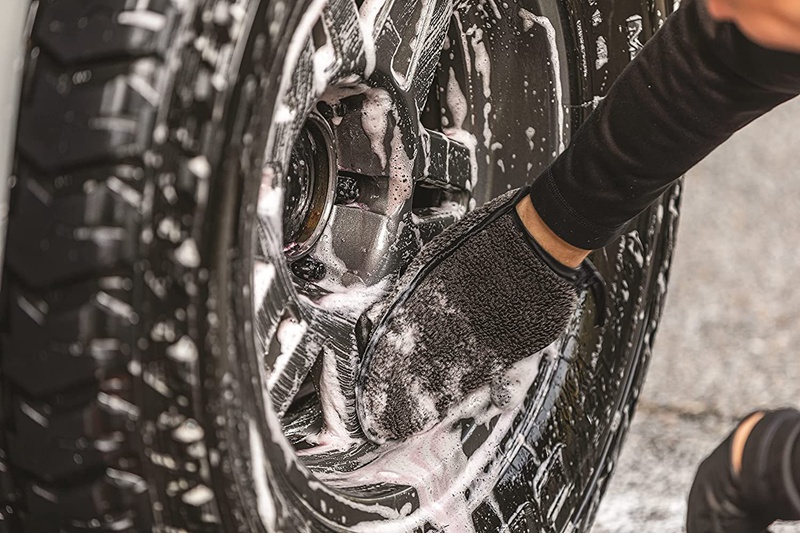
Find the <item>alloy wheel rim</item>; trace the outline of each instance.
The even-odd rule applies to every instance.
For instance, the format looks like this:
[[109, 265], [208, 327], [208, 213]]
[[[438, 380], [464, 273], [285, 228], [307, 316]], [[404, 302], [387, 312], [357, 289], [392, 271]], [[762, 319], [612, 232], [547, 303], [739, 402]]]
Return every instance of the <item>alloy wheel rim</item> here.
[[[446, 33], [464, 29], [452, 20], [452, 6], [447, 1], [365, 2], [358, 9], [352, 1], [331, 1], [308, 32], [318, 39], [323, 34], [330, 41], [297, 48], [298, 63], [315, 64], [316, 72], [291, 72], [276, 105], [277, 122], [270, 133], [258, 207], [257, 250], [253, 281], [257, 342], [268, 370], [265, 391], [304, 467], [327, 481], [347, 483], [344, 475], [378, 459], [384, 450], [364, 439], [355, 414], [355, 380], [358, 362], [354, 323], [363, 310], [388, 290], [392, 280], [426, 241], [467, 212], [477, 176], [476, 137], [456, 131], [453, 106], [439, 101], [452, 87], [442, 87], [445, 77], [435, 71]], [[324, 120], [333, 132], [336, 180], [350, 186], [351, 195], [338, 194], [317, 238], [297, 258], [288, 254], [283, 230], [286, 224], [286, 165], [311, 116]], [[361, 501], [380, 502], [398, 511], [417, 508], [420, 496], [408, 485], [354, 492], [338, 485], [350, 497]], [[462, 448], [477, 448], [491, 437], [496, 419], [484, 426], [470, 419], [460, 426]], [[338, 41], [326, 28], [326, 20], [356, 31]], [[448, 106], [449, 119], [426, 118], [433, 106], [433, 116]], [[425, 43], [428, 55], [403, 45]], [[310, 93], [285, 91], [289, 87], [306, 87]], [[451, 38], [449, 61], [458, 61]], [[303, 272], [317, 272], [308, 279], [298, 275], [298, 264]], [[328, 66], [317, 57], [324, 49]]]

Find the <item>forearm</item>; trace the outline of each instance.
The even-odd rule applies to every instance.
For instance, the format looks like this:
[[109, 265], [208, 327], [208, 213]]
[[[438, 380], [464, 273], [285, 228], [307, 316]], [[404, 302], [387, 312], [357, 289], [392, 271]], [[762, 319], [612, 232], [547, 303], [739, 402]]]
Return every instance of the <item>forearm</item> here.
[[[738, 450], [734, 447], [731, 460], [739, 480], [742, 500], [751, 512], [762, 513], [770, 519], [800, 520], [800, 412], [793, 409], [788, 409], [769, 413], [757, 421], [747, 435], [743, 450]], [[737, 462], [741, 467], [736, 470]], [[737, 452], [742, 454], [737, 458]]]
[[556, 235], [574, 247], [587, 250], [601, 247], [615, 238], [628, 222], [655, 200], [669, 185], [739, 129], [777, 105], [800, 93], [800, 55], [765, 49], [752, 43], [732, 24], [715, 22], [709, 17], [702, 2], [686, 0], [623, 73], [603, 101], [576, 134], [568, 148], [533, 185], [531, 195], [533, 206], [541, 219]]
[[740, 30], [752, 40], [760, 45], [770, 48], [800, 53], [800, 4], [795, 0], [707, 0], [709, 13], [716, 19], [734, 22]]
[[688, 499], [687, 520], [687, 533], [751, 533], [765, 531], [771, 523], [778, 519], [789, 520], [800, 520], [800, 438], [800, 412], [791, 409], [755, 414], [746, 418], [727, 439], [714, 450], [700, 465]]

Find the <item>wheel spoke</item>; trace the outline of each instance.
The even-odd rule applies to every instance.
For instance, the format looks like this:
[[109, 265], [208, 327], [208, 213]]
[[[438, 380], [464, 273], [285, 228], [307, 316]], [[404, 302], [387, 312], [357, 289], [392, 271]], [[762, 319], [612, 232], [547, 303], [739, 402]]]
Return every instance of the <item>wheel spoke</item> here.
[[[355, 75], [360, 77], [365, 75], [370, 67], [368, 56], [372, 41], [372, 35], [364, 35], [364, 27], [357, 7], [354, 0], [330, 0], [323, 13], [324, 34], [317, 33], [314, 37], [322, 43], [318, 48], [321, 58], [317, 65], [324, 70], [316, 74], [323, 77], [327, 83], [334, 83]], [[328, 57], [321, 57], [326, 53]]]
[[362, 10], [365, 27], [374, 28], [374, 60], [375, 70], [391, 76], [401, 90], [414, 96], [417, 109], [421, 109], [427, 96], [450, 22], [453, 8], [451, 0], [393, 0], [382, 4], [380, 8], [373, 6], [378, 2], [367, 2]]
[[[462, 142], [435, 131], [423, 128], [418, 120], [403, 113], [403, 108], [396, 105], [388, 92], [381, 89], [372, 89], [350, 99], [349, 108], [343, 115], [335, 129], [338, 138], [348, 141], [339, 145], [338, 164], [340, 169], [361, 175], [374, 177], [369, 195], [365, 195], [364, 203], [373, 211], [394, 219], [398, 223], [403, 213], [409, 211], [415, 183], [419, 182], [436, 187], [466, 191], [471, 190], [476, 178], [475, 150], [466, 144], [471, 142], [473, 146], [476, 140], [467, 134]], [[382, 242], [386, 237], [382, 235], [378, 238], [374, 233], [367, 235], [367, 240]], [[393, 225], [386, 223], [382, 229], [391, 229]]]
[[415, 178], [422, 175], [425, 160], [417, 156], [421, 153], [420, 128], [416, 113], [410, 110], [401, 97], [383, 89], [368, 89], [359, 99], [353, 110], [349, 111], [337, 129], [337, 136], [348, 139], [347, 145], [340, 145], [338, 166], [342, 169], [384, 180], [388, 178], [385, 190], [381, 190], [385, 205], [376, 206], [379, 212], [394, 216], [402, 214], [411, 198]]
[[331, 84], [356, 77], [369, 78], [377, 72], [390, 77], [397, 88], [404, 92], [415, 95], [417, 107], [421, 107], [427, 95], [427, 89], [431, 84], [453, 12], [452, 0], [368, 0], [359, 9], [354, 0], [330, 0], [317, 24], [308, 29], [309, 39], [306, 45], [314, 57], [313, 64], [318, 87], [323, 83]]
[[283, 415], [294, 399], [315, 362], [319, 354], [319, 345], [308, 332], [309, 323], [305, 320], [295, 317], [291, 311], [285, 311], [282, 319], [278, 324], [277, 329], [265, 355], [265, 365], [271, 369], [267, 381], [267, 388], [270, 394], [274, 408], [279, 417]]
[[254, 310], [256, 318], [256, 334], [257, 348], [264, 354], [269, 344], [269, 340], [274, 333], [275, 325], [279, 322], [291, 300], [291, 295], [280, 265], [275, 262], [267, 251], [274, 247], [279, 241], [267, 230], [259, 228], [254, 261], [253, 280], [253, 292]]
[[281, 237], [275, 230], [274, 225], [260, 218], [258, 233], [256, 259], [254, 263], [254, 294], [257, 348], [264, 356], [263, 365], [270, 370], [266, 385], [271, 397], [274, 409], [281, 416], [291, 403], [319, 355], [319, 345], [308, 331], [309, 320], [296, 303], [297, 296], [292, 289], [291, 276], [283, 264], [273, 259], [278, 254], [282, 254]]
[[307, 35], [306, 39], [293, 39], [287, 54], [287, 59], [275, 109], [275, 124], [267, 144], [267, 161], [282, 161], [310, 109], [330, 86], [338, 84], [357, 84], [359, 79], [375, 77], [377, 86], [391, 85], [392, 100], [403, 100], [404, 115], [417, 116], [426, 101], [452, 15], [452, 0], [374, 0], [365, 2], [359, 11], [354, 0], [331, 0], [320, 13], [309, 12], [298, 29], [298, 35]]
[[295, 38], [290, 43], [276, 102], [274, 124], [266, 148], [266, 161], [283, 161], [310, 111], [329, 86], [352, 77], [354, 81], [363, 76], [367, 67], [367, 49], [360, 19], [354, 0], [330, 0], [322, 11], [308, 10], [296, 32], [296, 37], [305, 35], [305, 39]]
[[341, 441], [363, 437], [355, 412], [355, 384], [357, 376], [357, 368], [358, 354], [355, 348], [355, 318], [323, 310], [315, 311], [314, 332], [322, 343], [322, 360], [318, 385], [324, 422], [323, 430], [324, 434], [320, 444], [330, 443], [336, 446], [349, 443]]
[[317, 82], [315, 78], [314, 65], [315, 52], [311, 40], [307, 40], [303, 47], [297, 50], [296, 68], [287, 72], [288, 68], [284, 70], [284, 74], [279, 91], [274, 112], [273, 123], [267, 142], [265, 152], [265, 162], [275, 166], [276, 175], [282, 174], [279, 162], [286, 161], [297, 136], [301, 129], [308, 115], [319, 97], [320, 91], [316, 86]]
[[435, 186], [456, 188], [462, 190], [469, 190], [474, 183], [474, 148], [471, 149], [463, 143], [450, 138], [439, 132], [424, 129], [422, 136], [422, 148], [427, 160], [425, 175], [419, 180]]
[[[297, 294], [291, 288], [293, 281], [287, 269], [268, 260], [267, 250], [274, 252], [280, 240], [270, 224], [263, 224], [258, 234], [259, 250], [255, 263], [255, 275], [256, 331], [260, 349], [264, 355], [264, 367], [270, 369], [266, 384], [275, 412], [282, 417], [293, 401], [310, 373], [321, 356], [320, 375], [314, 377], [320, 394], [330, 401], [323, 401], [323, 414], [327, 431], [339, 438], [360, 435], [354, 409], [354, 388], [357, 359], [355, 332], [356, 319], [371, 301], [362, 294], [363, 289], [353, 293], [355, 297], [352, 302], [344, 295], [333, 293], [320, 297], [313, 303]], [[368, 219], [373, 218], [371, 226], [376, 232], [376, 239], [392, 244], [391, 233], [384, 226], [385, 217], [357, 209], [338, 207], [346, 214], [366, 213]], [[343, 242], [344, 250], [361, 249], [361, 243]], [[339, 216], [339, 223], [351, 228], [352, 218]], [[369, 232], [350, 231], [354, 238], [365, 238]]]
[[[394, 243], [396, 229], [388, 217], [380, 213], [355, 207], [336, 206], [330, 222], [330, 233], [336, 237], [323, 244], [331, 249], [322, 252], [329, 252], [340, 260], [345, 272], [369, 286], [383, 279], [397, 266], [386, 259], [391, 256], [391, 247]], [[376, 200], [370, 209], [381, 209], [386, 207], [386, 196], [384, 195]], [[385, 179], [375, 184], [384, 189], [389, 186]], [[349, 280], [341, 280], [346, 284]]]
[[302, 322], [289, 315], [281, 322], [276, 333], [277, 343], [273, 342], [265, 361], [274, 367], [268, 379], [268, 388], [276, 411], [280, 417], [286, 412], [309, 374], [313, 371], [313, 381], [320, 396], [323, 421], [322, 434], [317, 437], [318, 444], [333, 444], [337, 447], [350, 438], [363, 438], [355, 413], [355, 386], [358, 355], [355, 348], [355, 317], [339, 314], [328, 309], [307, 305], [301, 313], [308, 318]]

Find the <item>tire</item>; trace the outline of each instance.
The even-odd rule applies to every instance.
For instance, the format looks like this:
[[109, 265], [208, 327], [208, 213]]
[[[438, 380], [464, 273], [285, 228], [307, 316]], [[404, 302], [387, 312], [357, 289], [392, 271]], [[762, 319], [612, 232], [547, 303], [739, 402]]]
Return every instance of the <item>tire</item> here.
[[[521, 406], [488, 419], [467, 419], [416, 440], [383, 448], [359, 438], [352, 385], [358, 361], [355, 321], [369, 299], [380, 295], [425, 242], [471, 207], [530, 179], [548, 164], [669, 10], [662, 0], [519, 0], [451, 3], [443, 0], [376, 1], [332, 0], [149, 0], [38, 0], [31, 5], [11, 192], [1, 310], [0, 531], [444, 531], [588, 531], [636, 405], [662, 307], [677, 223], [680, 186], [674, 186], [617, 241], [593, 256], [609, 285], [608, 325], [598, 330], [591, 299], [580, 306], [566, 335], [531, 364]], [[437, 447], [426, 463], [419, 454], [422, 446]]]

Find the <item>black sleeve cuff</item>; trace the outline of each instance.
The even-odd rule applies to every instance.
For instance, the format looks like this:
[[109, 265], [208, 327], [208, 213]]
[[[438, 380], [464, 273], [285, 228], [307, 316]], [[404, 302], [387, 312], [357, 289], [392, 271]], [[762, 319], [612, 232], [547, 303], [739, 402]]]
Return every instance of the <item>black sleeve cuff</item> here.
[[627, 224], [614, 227], [604, 227], [591, 222], [571, 206], [579, 203], [571, 203], [559, 189], [550, 167], [530, 186], [530, 198], [537, 213], [548, 227], [563, 240], [575, 247], [586, 250], [594, 250], [604, 247], [621, 234]]
[[785, 409], [768, 413], [755, 425], [746, 442], [742, 459], [742, 470], [739, 477], [742, 495], [754, 511], [758, 511], [771, 519], [792, 520], [800, 520], [800, 412], [793, 409]]

